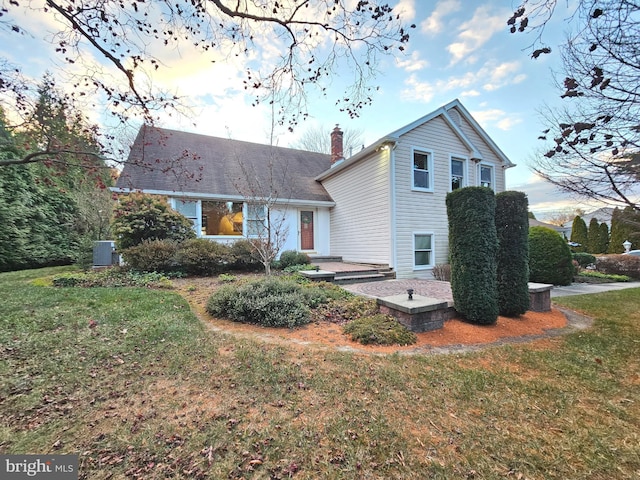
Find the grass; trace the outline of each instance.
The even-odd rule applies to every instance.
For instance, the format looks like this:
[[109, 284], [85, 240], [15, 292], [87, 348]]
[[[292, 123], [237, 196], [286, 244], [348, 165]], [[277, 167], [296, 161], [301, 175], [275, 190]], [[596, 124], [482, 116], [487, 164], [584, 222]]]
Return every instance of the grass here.
[[370, 356], [251, 341], [211, 331], [196, 319], [183, 299], [171, 291], [140, 288], [56, 288], [34, 285], [30, 281], [60, 270], [0, 273], [0, 453], [75, 453], [80, 457], [80, 479], [162, 478], [433, 479], [469, 478], [478, 479], [626, 479], [640, 475], [640, 289], [630, 289], [596, 295], [559, 298], [566, 307], [582, 311], [596, 319], [593, 329], [535, 343], [492, 348], [480, 352], [442, 356]]

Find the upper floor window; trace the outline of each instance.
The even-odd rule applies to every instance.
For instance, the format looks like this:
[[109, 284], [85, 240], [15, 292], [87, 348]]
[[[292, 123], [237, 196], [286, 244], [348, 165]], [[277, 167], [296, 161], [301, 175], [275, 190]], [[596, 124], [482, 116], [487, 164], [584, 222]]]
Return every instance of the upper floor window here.
[[461, 188], [465, 186], [465, 160], [457, 158], [451, 158], [451, 191]]
[[493, 166], [487, 165], [480, 165], [480, 186], [486, 187], [494, 189], [494, 170]]
[[413, 188], [419, 190], [424, 190], [431, 191], [433, 188], [432, 174], [433, 176], [432, 153], [421, 151], [413, 151]]

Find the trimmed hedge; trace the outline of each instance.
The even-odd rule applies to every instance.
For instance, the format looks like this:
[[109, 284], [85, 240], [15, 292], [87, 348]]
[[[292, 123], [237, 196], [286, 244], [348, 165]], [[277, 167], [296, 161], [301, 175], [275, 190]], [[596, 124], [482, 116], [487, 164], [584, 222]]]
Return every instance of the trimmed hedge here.
[[530, 308], [530, 298], [528, 286], [529, 276], [529, 250], [528, 233], [529, 229], [528, 206], [528, 201], [525, 193], [514, 191], [506, 191], [496, 195], [496, 201], [495, 222], [499, 245], [497, 257], [497, 289], [499, 314], [506, 316], [517, 316], [523, 314]]
[[157, 272], [166, 273], [176, 271], [178, 268], [175, 257], [178, 250], [178, 245], [173, 240], [146, 240], [139, 244], [128, 248], [122, 251], [122, 256], [128, 267], [139, 272]]
[[212, 276], [227, 271], [234, 260], [229, 247], [227, 245], [205, 239], [191, 239], [181, 244], [176, 254], [176, 260], [181, 270], [188, 274], [204, 276]]
[[607, 274], [614, 275], [624, 275], [634, 279], [640, 279], [640, 257], [638, 256], [619, 254], [613, 254], [604, 256], [598, 257], [596, 261], [596, 267], [597, 271]]
[[279, 265], [281, 269], [284, 269], [291, 266], [302, 265], [306, 265], [311, 263], [310, 257], [305, 253], [300, 252], [293, 250], [288, 250], [282, 252], [279, 259]]
[[568, 285], [572, 282], [575, 270], [571, 253], [569, 246], [562, 236], [552, 229], [545, 227], [531, 227], [529, 232], [530, 260], [529, 258], [530, 278], [531, 282], [545, 283], [556, 285]]
[[449, 225], [449, 247], [451, 270], [451, 287], [456, 311], [470, 321], [479, 324], [492, 324], [496, 322], [498, 314], [496, 257], [498, 244], [495, 221], [496, 202], [494, 192], [487, 187], [465, 187], [447, 194], [446, 202]]

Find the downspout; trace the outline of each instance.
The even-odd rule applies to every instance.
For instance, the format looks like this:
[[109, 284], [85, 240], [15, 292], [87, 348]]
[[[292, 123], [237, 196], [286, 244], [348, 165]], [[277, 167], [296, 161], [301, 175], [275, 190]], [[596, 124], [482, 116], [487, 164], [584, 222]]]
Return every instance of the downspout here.
[[397, 238], [396, 225], [396, 186], [395, 182], [396, 178], [395, 171], [395, 150], [397, 146], [397, 142], [394, 142], [390, 150], [390, 193], [390, 225], [391, 237], [390, 242], [391, 254], [390, 258], [391, 262], [390, 267], [394, 270], [397, 276], [397, 249], [396, 247], [397, 243], [396, 236]]

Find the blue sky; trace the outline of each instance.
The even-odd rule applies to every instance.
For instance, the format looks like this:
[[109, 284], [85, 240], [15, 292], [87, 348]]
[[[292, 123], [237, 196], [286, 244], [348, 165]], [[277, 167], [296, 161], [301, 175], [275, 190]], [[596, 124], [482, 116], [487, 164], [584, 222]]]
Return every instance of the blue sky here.
[[[534, 41], [533, 35], [509, 34], [506, 22], [517, 3], [506, 0], [471, 1], [467, 0], [399, 0], [398, 6], [406, 22], [417, 24], [405, 54], [399, 57], [384, 57], [379, 67], [380, 75], [372, 82], [380, 87], [371, 106], [366, 107], [359, 118], [351, 119], [334, 105], [334, 99], [313, 95], [309, 107], [310, 118], [292, 134], [283, 129], [276, 131], [278, 145], [289, 146], [308, 126], [319, 125], [362, 129], [367, 144], [458, 98], [517, 167], [507, 170], [507, 187], [528, 193], [531, 208], [539, 218], [560, 210], [580, 207], [589, 211], [592, 207], [567, 198], [533, 175], [528, 166], [530, 159], [545, 146], [537, 138], [545, 127], [538, 112], [546, 105], [559, 105], [561, 101], [550, 70], [560, 68], [558, 52], [533, 60], [527, 47]], [[160, 73], [152, 78], [153, 83], [188, 97], [193, 108], [187, 118], [164, 118], [164, 126], [207, 134], [257, 142], [269, 142], [271, 116], [267, 106], [252, 107], [242, 88], [243, 60], [212, 62], [196, 51], [183, 48], [167, 60]], [[37, 78], [46, 69], [51, 70], [51, 45], [0, 31], [0, 55], [26, 67], [24, 72]], [[559, 2], [558, 10], [545, 30], [544, 37], [552, 46], [563, 39], [570, 11], [566, 9], [566, 2]], [[34, 32], [52, 30], [52, 19], [32, 12], [20, 21]], [[339, 87], [341, 79], [339, 71], [333, 86]], [[262, 55], [276, 55], [267, 49]]]

